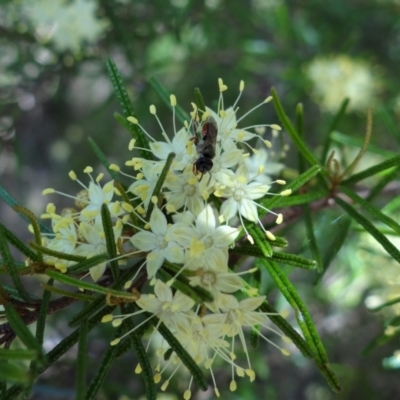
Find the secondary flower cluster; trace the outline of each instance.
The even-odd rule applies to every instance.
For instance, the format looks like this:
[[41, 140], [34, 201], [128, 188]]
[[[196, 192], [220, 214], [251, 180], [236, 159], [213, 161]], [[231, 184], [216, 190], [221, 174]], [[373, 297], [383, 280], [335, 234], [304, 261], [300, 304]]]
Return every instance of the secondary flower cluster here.
[[[280, 129], [276, 124], [242, 126], [243, 120], [250, 112], [268, 102], [270, 97], [238, 119], [237, 104], [245, 85], [240, 83], [240, 94], [232, 107], [224, 108], [223, 93], [227, 88], [220, 78], [219, 83], [220, 96], [217, 112], [208, 108], [201, 110], [193, 103], [190, 118], [178, 131], [175, 117], [177, 104], [174, 94], [170, 99], [173, 112], [173, 138], [169, 137], [157, 116], [155, 106], [150, 106], [150, 111], [158, 121], [163, 141], [155, 140], [132, 115], [128, 120], [139, 128], [148, 140], [150, 148], [135, 147], [135, 140], [130, 141], [129, 149], [148, 153], [150, 158], [134, 157], [124, 164], [133, 169], [135, 175], [129, 175], [114, 164], [109, 168], [133, 180], [126, 190], [110, 181], [101, 186], [102, 174], [93, 179], [91, 167], [84, 169], [91, 179], [88, 186], [79, 181], [74, 173], [70, 172], [70, 178], [78, 182], [84, 189], [74, 198], [76, 209], [65, 209], [61, 215], [57, 214], [54, 204], [49, 204], [43, 217], [51, 219], [54, 234], [43, 238], [43, 245], [55, 251], [88, 257], [107, 252], [107, 248], [101, 212], [102, 204], [107, 205], [113, 224], [113, 230], [119, 260], [134, 257], [146, 257], [133, 278], [124, 285], [128, 289], [145, 267], [154, 293], [142, 294], [136, 303], [141, 309], [135, 313], [116, 316], [106, 315], [102, 322], [112, 321], [114, 326], [119, 326], [126, 317], [146, 312], [157, 318], [167, 326], [198, 365], [211, 371], [215, 393], [220, 396], [211, 366], [218, 356], [232, 367], [231, 391], [236, 389], [235, 375], [255, 379], [243, 334], [243, 327], [265, 326], [266, 314], [257, 310], [266, 298], [247, 285], [239, 275], [228, 268], [228, 251], [243, 230], [250, 243], [255, 243], [246, 228], [245, 220], [257, 223], [264, 231], [269, 240], [274, 240], [274, 234], [264, 229], [258, 213], [272, 212], [261, 205], [259, 201], [267, 195], [272, 183], [286, 184], [280, 180], [272, 182], [268, 175], [279, 172], [283, 165], [276, 163], [266, 164], [268, 155], [266, 148], [271, 147], [271, 142], [261, 138], [267, 126], [276, 131]], [[214, 147], [215, 155], [212, 159], [212, 168], [206, 174], [196, 174], [193, 165], [202, 154], [202, 147], [197, 144], [208, 140], [201, 128], [211, 119], [216, 122], [218, 134], [215, 139], [207, 142]], [[185, 275], [191, 286], [204, 288], [211, 293], [213, 300], [199, 304], [178, 290], [171, 289], [180, 275]], [[53, 254], [45, 257], [45, 261], [65, 273], [74, 262], [61, 259]], [[247, 368], [240, 367], [235, 360], [235, 339], [237, 335], [247, 356]], [[174, 354], [162, 371], [160, 361], [156, 368], [155, 381], [159, 382], [165, 369], [170, 364], [176, 365], [173, 375], [181, 365], [179, 358]], [[103, 274], [107, 266], [105, 262], [90, 269], [90, 275], [96, 282]], [[176, 274], [160, 281], [158, 272], [164, 265]], [[191, 379], [183, 398], [191, 398]], [[252, 148], [250, 142], [262, 142], [263, 149]], [[160, 346], [156, 355], [162, 359], [166, 349]], [[111, 343], [115, 346], [129, 332]], [[169, 377], [162, 386], [163, 391], [169, 385]], [[57, 192], [53, 189], [45, 189], [44, 194]], [[282, 222], [282, 216], [277, 214], [276, 223]], [[285, 190], [279, 195], [289, 195], [291, 191]], [[288, 354], [288, 350], [282, 349], [283, 354]]]

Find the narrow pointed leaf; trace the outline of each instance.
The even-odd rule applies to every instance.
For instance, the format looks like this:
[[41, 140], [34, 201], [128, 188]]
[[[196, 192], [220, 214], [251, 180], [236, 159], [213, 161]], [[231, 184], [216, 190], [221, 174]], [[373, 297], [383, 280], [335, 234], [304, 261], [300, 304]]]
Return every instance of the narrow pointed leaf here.
[[347, 107], [349, 103], [349, 98], [345, 98], [341, 104], [339, 109], [337, 113], [335, 115], [330, 125], [327, 133], [325, 137], [323, 145], [323, 149], [321, 157], [321, 165], [325, 165], [327, 157], [331, 142], [331, 132], [335, 131], [336, 130], [339, 123], [345, 113]]
[[[130, 347], [134, 349], [137, 358], [139, 362], [142, 369], [141, 375], [144, 379], [146, 387], [147, 400], [156, 400], [157, 396], [157, 390], [156, 386], [154, 382], [153, 371], [146, 350], [143, 345], [140, 337], [138, 333], [134, 329], [134, 325], [132, 320], [128, 318], [126, 321], [126, 326], [127, 330], [132, 332], [128, 336], [130, 344]], [[122, 306], [122, 311], [127, 314], [134, 312], [134, 308], [133, 304], [127, 304]]]
[[23, 285], [20, 278], [18, 274], [17, 267], [15, 264], [14, 259], [11, 254], [6, 240], [6, 236], [4, 233], [2, 226], [0, 226], [0, 253], [4, 261], [4, 265], [11, 278], [13, 283], [19, 294], [25, 301], [30, 301], [30, 297]]
[[[15, 364], [7, 362], [3, 360], [0, 360], [0, 380], [5, 381], [14, 382], [18, 382], [24, 384], [28, 384], [31, 379], [29, 373], [25, 370], [27, 369]], [[1, 398], [4, 399], [4, 397]]]
[[308, 204], [303, 204], [303, 213], [305, 222], [308, 241], [309, 247], [311, 251], [312, 256], [315, 260], [315, 265], [317, 266], [317, 270], [320, 274], [323, 270], [323, 266], [321, 253], [316, 240], [314, 233], [314, 227], [312, 219], [310, 208]]
[[[11, 196], [5, 188], [0, 185], [0, 198], [4, 200], [9, 206], [15, 210], [16, 205], [17, 206], [21, 206], [17, 200], [12, 196]], [[40, 228], [41, 232], [46, 233], [52, 233], [52, 230], [41, 221], [39, 221]], [[28, 222], [30, 222], [29, 218], [25, 215], [19, 212], [17, 213]]]
[[[308, 204], [312, 202], [326, 198], [329, 194], [329, 192], [324, 190], [318, 190], [299, 195], [295, 195], [285, 196], [279, 197], [279, 200], [274, 203], [274, 208], [280, 207], [279, 208], [289, 207], [299, 205]], [[264, 200], [260, 203], [263, 204], [270, 200], [269, 199], [268, 200]]]
[[290, 265], [301, 268], [306, 269], [314, 270], [316, 267], [316, 261], [308, 259], [298, 256], [294, 254], [290, 254], [279, 252], [274, 251], [272, 256], [271, 259], [276, 262]]
[[366, 169], [365, 170], [353, 175], [346, 179], [342, 181], [342, 185], [354, 184], [355, 183], [372, 176], [377, 174], [390, 168], [396, 167], [400, 166], [400, 154], [395, 156], [381, 163]]
[[338, 219], [335, 223], [335, 229], [332, 229], [332, 235], [326, 239], [329, 243], [323, 254], [322, 265], [323, 265], [322, 272], [317, 275], [313, 282], [315, 285], [319, 283], [327, 270], [344, 244], [348, 236], [349, 231], [351, 224], [351, 219], [346, 215]]
[[115, 258], [117, 257], [117, 251], [116, 247], [115, 238], [110, 212], [106, 204], [102, 204], [101, 209], [101, 215], [103, 228], [106, 242], [107, 250], [109, 256], [111, 260], [109, 262], [111, 269], [112, 275], [115, 282], [118, 279], [120, 274], [118, 262]]
[[276, 91], [273, 87], [271, 92], [273, 99], [275, 109], [280, 120], [284, 128], [290, 136], [295, 145], [298, 150], [307, 161], [312, 165], [318, 165], [319, 163], [315, 157], [310, 151], [294, 127], [287, 116], [283, 109]]
[[196, 103], [197, 106], [199, 110], [205, 112], [206, 110], [205, 102], [204, 101], [203, 97], [199, 88], [195, 88], [194, 93], [195, 93]]
[[395, 304], [400, 303], [400, 297], [396, 297], [396, 298], [389, 300], [377, 306], [369, 308], [370, 311], [375, 312], [379, 311], [388, 306], [394, 305]]
[[[112, 170], [110, 170], [110, 163], [100, 148], [90, 136], [87, 140], [90, 146], [97, 157], [101, 163], [106, 169], [113, 179], [116, 180], [118, 179], [118, 173]], [[127, 125], [130, 124], [126, 120]]]
[[[119, 103], [123, 112], [125, 118], [131, 116], [135, 117], [135, 115], [131, 101], [127, 92], [125, 88], [123, 80], [121, 75], [115, 63], [112, 59], [107, 59], [107, 67], [110, 78], [116, 95]], [[133, 137], [137, 142], [139, 147], [146, 149], [149, 149], [149, 143], [148, 139], [139, 126], [135, 124], [129, 123], [129, 129]], [[151, 159], [151, 152], [143, 150], [139, 150], [140, 156], [146, 159]]]
[[180, 359], [183, 363], [189, 370], [194, 380], [197, 384], [203, 391], [207, 390], [207, 382], [203, 373], [199, 366], [197, 364], [171, 332], [162, 322], [158, 327], [159, 332], [175, 352]]
[[63, 253], [46, 247], [38, 244], [39, 243], [34, 242], [30, 242], [29, 244], [32, 248], [41, 252], [44, 254], [52, 256], [60, 259], [79, 262], [87, 259], [83, 256], [79, 256], [72, 254]]
[[360, 205], [374, 217], [392, 229], [398, 234], [400, 234], [400, 225], [395, 221], [391, 218], [383, 213], [378, 209], [367, 201], [359, 196], [354, 192], [346, 187], [341, 187], [342, 192], [352, 199], [352, 200]]
[[[172, 109], [171, 103], [170, 100], [170, 95], [167, 91], [161, 84], [160, 82], [153, 77], [151, 77], [149, 81], [149, 82], [153, 88], [169, 108]], [[178, 104], [175, 108], [177, 117], [182, 124], [183, 124], [185, 120], [190, 122], [190, 117]]]
[[[165, 164], [161, 173], [155, 186], [151, 197], [153, 198], [154, 196], [158, 198], [159, 195], [161, 191], [165, 180], [169, 171], [174, 158], [175, 158], [175, 154], [174, 153], [170, 153], [167, 158]], [[146, 221], [149, 221], [151, 214], [152, 211], [154, 207], [154, 203], [150, 200], [147, 211], [146, 216]]]
[[36, 358], [38, 354], [37, 350], [29, 349], [15, 349], [9, 350], [11, 349], [0, 348], [0, 357], [1, 359], [12, 360], [32, 360]]
[[[363, 147], [364, 140], [356, 137], [346, 135], [341, 133], [337, 131], [331, 132], [331, 139], [336, 142], [348, 146], [353, 146], [359, 148]], [[397, 155], [396, 152], [386, 150], [381, 147], [373, 145], [374, 144], [369, 144], [368, 148], [368, 152], [374, 153], [388, 158], [394, 157]]]
[[86, 377], [88, 354], [87, 342], [88, 340], [88, 321], [84, 320], [80, 326], [79, 331], [79, 335], [78, 350], [76, 368], [76, 400], [84, 400], [86, 393]]
[[21, 318], [18, 313], [12, 305], [9, 303], [4, 306], [8, 322], [18, 337], [24, 344], [28, 348], [36, 351], [38, 355], [38, 361], [42, 363], [44, 361], [42, 347], [40, 343], [34, 336], [29, 329], [26, 324]]
[[[366, 200], [370, 202], [377, 197], [386, 186], [388, 184], [395, 179], [398, 175], [400, 171], [400, 167], [398, 167], [393, 169], [393, 170], [386, 174], [374, 185], [370, 191], [369, 195], [367, 196]], [[386, 209], [386, 205], [384, 208]]]
[[137, 299], [136, 295], [132, 293], [120, 291], [100, 286], [96, 284], [86, 282], [66, 275], [55, 271], [50, 270], [46, 270], [46, 274], [50, 277], [65, 284], [92, 291], [99, 293], [105, 294], [105, 295], [109, 294], [113, 296], [122, 298], [133, 301]]
[[272, 256], [273, 252], [272, 247], [266, 237], [258, 226], [254, 226], [250, 231], [250, 233], [253, 238], [255, 243], [265, 257], [269, 258]]
[[88, 271], [90, 268], [100, 264], [101, 263], [108, 260], [108, 258], [109, 258], [107, 254], [98, 254], [98, 255], [91, 257], [79, 262], [76, 264], [72, 266], [68, 267], [67, 272], [68, 270], [68, 274], [77, 274]]
[[0, 222], [0, 228], [1, 226], [4, 235], [8, 242], [11, 244], [32, 261], [38, 261], [38, 257], [36, 253], [34, 252], [28, 247], [12, 232], [6, 227], [2, 224]]
[[366, 231], [368, 231], [395, 260], [400, 263], [400, 251], [388, 240], [386, 236], [381, 233], [370, 221], [355, 210], [355, 208], [350, 205], [339, 197], [335, 197], [335, 202], [352, 218], [361, 225], [363, 226]]

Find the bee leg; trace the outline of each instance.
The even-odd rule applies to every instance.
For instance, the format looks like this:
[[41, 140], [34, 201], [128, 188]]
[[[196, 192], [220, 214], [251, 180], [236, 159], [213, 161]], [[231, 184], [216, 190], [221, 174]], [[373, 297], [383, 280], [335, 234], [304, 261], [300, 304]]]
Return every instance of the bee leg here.
[[207, 185], [207, 187], [210, 183], [212, 176], [211, 172], [209, 172], [210, 177], [209, 178]]

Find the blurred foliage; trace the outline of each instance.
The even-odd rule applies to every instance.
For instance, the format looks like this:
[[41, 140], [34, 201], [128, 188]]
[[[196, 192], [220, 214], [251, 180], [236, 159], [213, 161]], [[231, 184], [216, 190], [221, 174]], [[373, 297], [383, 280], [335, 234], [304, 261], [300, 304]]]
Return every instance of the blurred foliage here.
[[[111, 162], [126, 158], [129, 137], [111, 115], [119, 109], [106, 70], [106, 58], [112, 57], [122, 73], [140, 122], [151, 131], [160, 130], [148, 110], [149, 104], [156, 104], [160, 120], [170, 121], [170, 112], [148, 82], [154, 75], [186, 110], [194, 99], [193, 88], [200, 87], [207, 104], [217, 100], [217, 78], [222, 77], [229, 88], [225, 99], [233, 101], [240, 78], [247, 82], [242, 104], [256, 104], [275, 87], [285, 108], [294, 121], [297, 102], [304, 106], [304, 139], [319, 155], [323, 153], [322, 135], [332, 132], [330, 145], [341, 162], [349, 164], [363, 141], [367, 106], [373, 106], [374, 123], [370, 146], [358, 168], [362, 170], [397, 154], [400, 141], [400, 82], [398, 73], [400, 60], [400, 3], [395, 0], [360, 0], [348, 2], [323, 1], [255, 0], [244, 2], [236, 0], [173, 0], [169, 1], [119, 0], [43, 0], [32, 2], [25, 0], [2, 0], [0, 6], [0, 131], [1, 142], [0, 173], [2, 185], [39, 216], [45, 204], [39, 193], [43, 187], [54, 186], [62, 180], [64, 193], [76, 189], [66, 177], [69, 170], [81, 170], [87, 165], [100, 165], [86, 140], [92, 136]], [[399, 347], [397, 338], [361, 357], [362, 350], [383, 332], [381, 314], [370, 314], [363, 303], [366, 298], [394, 296], [399, 290], [387, 293], [388, 276], [397, 276], [398, 264], [392, 266], [386, 253], [382, 257], [370, 237], [355, 232], [348, 237], [326, 275], [317, 286], [312, 286], [313, 276], [295, 270], [291, 275], [311, 310], [331, 359], [337, 363], [336, 371], [343, 380], [344, 391], [339, 395], [330, 394], [312, 364], [299, 355], [289, 359], [263, 348], [252, 362], [260, 373], [257, 383], [241, 383], [236, 394], [221, 394], [233, 399], [282, 399], [291, 398], [313, 400], [362, 398], [367, 400], [399, 398], [398, 372], [386, 372], [381, 361]], [[73, 383], [75, 350], [71, 349], [35, 386], [33, 398], [64, 399], [75, 398], [69, 387]], [[114, 365], [98, 399], [144, 393], [144, 386], [132, 373], [137, 362], [125, 356], [127, 367]], [[316, 240], [321, 248], [328, 247], [331, 231], [343, 222], [340, 229], [347, 229], [343, 211], [337, 208], [313, 215]], [[98, 363], [112, 330], [103, 325], [89, 335], [89, 371]], [[286, 232], [291, 252], [310, 255], [304, 222], [301, 218]], [[53, 317], [46, 333], [48, 342], [58, 342], [67, 329], [65, 321], [76, 309]], [[394, 182], [373, 201], [377, 208], [383, 208], [399, 191], [398, 181]], [[285, 173], [288, 177], [298, 169], [297, 153], [291, 148], [285, 161]], [[10, 222], [27, 235], [18, 217], [1, 207], [1, 221]], [[349, 110], [335, 127], [333, 118], [345, 96], [350, 98]], [[274, 110], [270, 107], [251, 114], [254, 121], [261, 115], [268, 121], [278, 122]], [[386, 177], [380, 175], [364, 182], [361, 188], [367, 190]], [[393, 318], [398, 311], [387, 307], [385, 318]], [[274, 287], [267, 276], [262, 281], [267, 291]], [[221, 381], [229, 379], [223, 369], [217, 378]], [[284, 300], [272, 292], [274, 303], [279, 304]], [[395, 208], [388, 214], [399, 220]]]

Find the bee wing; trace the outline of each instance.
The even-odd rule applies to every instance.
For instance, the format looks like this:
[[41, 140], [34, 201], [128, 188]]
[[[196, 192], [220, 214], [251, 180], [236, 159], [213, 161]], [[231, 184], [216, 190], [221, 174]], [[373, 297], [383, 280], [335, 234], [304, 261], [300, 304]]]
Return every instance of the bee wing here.
[[214, 146], [215, 145], [217, 140], [218, 128], [216, 120], [211, 116], [209, 116], [205, 121], [202, 127], [202, 137], [204, 141], [208, 140], [212, 142]]

